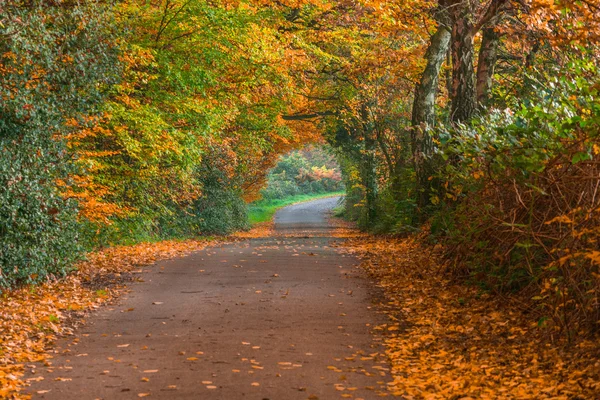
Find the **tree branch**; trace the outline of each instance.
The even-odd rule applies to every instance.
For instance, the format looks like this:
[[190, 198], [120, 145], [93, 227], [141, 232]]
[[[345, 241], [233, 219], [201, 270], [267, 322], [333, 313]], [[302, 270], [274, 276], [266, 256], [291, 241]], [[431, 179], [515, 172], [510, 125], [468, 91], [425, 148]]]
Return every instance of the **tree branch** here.
[[326, 111], [322, 112], [317, 112], [309, 114], [302, 114], [286, 115], [282, 115], [282, 119], [288, 121], [295, 121], [308, 120], [321, 117], [330, 116], [334, 116], [338, 114], [337, 112], [329, 111]]

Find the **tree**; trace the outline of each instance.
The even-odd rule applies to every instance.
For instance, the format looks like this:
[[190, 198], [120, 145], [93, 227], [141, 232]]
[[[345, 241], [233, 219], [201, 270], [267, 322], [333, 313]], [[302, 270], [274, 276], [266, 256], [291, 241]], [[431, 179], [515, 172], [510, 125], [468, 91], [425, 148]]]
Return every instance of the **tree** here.
[[[476, 1], [452, 1], [440, 4], [448, 9], [452, 26], [451, 52], [452, 56], [452, 83], [450, 119], [454, 122], [469, 122], [477, 108], [474, 61], [475, 57], [474, 37], [485, 26], [495, 19], [507, 3], [507, 0], [491, 0], [486, 4], [481, 5]], [[494, 61], [493, 53], [496, 39], [491, 30], [486, 36], [485, 46], [481, 48], [479, 67], [482, 73], [478, 73], [482, 82], [488, 82], [487, 74], [493, 71], [493, 66], [489, 63]], [[483, 85], [479, 87], [483, 90], [487, 87]]]
[[430, 158], [433, 153], [432, 130], [436, 124], [436, 102], [438, 90], [440, 70], [445, 60], [450, 41], [451, 35], [446, 26], [440, 25], [431, 39], [429, 47], [425, 56], [427, 63], [420, 80], [416, 87], [412, 108], [411, 133], [413, 161], [416, 177], [416, 203], [419, 210], [423, 210], [429, 203], [430, 193], [430, 178], [433, 174]]

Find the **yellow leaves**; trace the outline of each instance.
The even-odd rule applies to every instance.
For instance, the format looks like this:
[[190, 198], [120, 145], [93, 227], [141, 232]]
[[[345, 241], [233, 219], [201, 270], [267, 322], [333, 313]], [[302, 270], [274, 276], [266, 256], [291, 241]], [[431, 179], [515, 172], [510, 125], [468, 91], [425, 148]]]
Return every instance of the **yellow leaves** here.
[[233, 235], [233, 237], [244, 239], [268, 237], [273, 233], [274, 225], [272, 221], [267, 222], [254, 225], [250, 231], [242, 232], [238, 232]]
[[474, 171], [473, 174], [474, 179], [479, 179], [485, 176], [485, 173], [483, 171], [477, 170], [479, 171]]
[[600, 265], [600, 251], [594, 250], [592, 250], [585, 253], [584, 254], [585, 257], [591, 261], [592, 261], [592, 263], [596, 265]]
[[[563, 348], [544, 339], [546, 332], [530, 322], [530, 317], [512, 305], [489, 296], [481, 296], [475, 289], [454, 284], [440, 274], [439, 260], [415, 238], [395, 239], [361, 237], [349, 242], [347, 251], [358, 254], [362, 258], [363, 266], [379, 283], [386, 293], [392, 324], [380, 326], [378, 330], [384, 338], [387, 347], [386, 352], [391, 362], [393, 382], [387, 387], [392, 394], [406, 398], [439, 400], [448, 398], [497, 399], [502, 398], [543, 399], [571, 398], [574, 393], [583, 398], [595, 398], [600, 388], [600, 366], [597, 362], [600, 347], [597, 341], [582, 342], [575, 348]], [[545, 290], [556, 291], [556, 282], [545, 281]], [[585, 252], [600, 262], [600, 251]], [[402, 330], [390, 329], [396, 327], [399, 314]], [[457, 299], [466, 299], [463, 305]]]
[[562, 216], [558, 216], [550, 220], [545, 222], [546, 226], [547, 225], [555, 223], [573, 224], [574, 221], [569, 217], [565, 215], [560, 215]]

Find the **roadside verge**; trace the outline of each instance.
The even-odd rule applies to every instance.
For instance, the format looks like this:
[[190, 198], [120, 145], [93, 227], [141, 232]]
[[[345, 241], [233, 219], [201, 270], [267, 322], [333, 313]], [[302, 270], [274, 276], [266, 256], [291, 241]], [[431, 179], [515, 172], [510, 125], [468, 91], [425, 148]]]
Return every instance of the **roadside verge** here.
[[380, 237], [367, 235], [349, 239], [340, 245], [345, 251], [360, 258], [362, 266], [385, 292], [386, 300], [382, 307], [389, 318], [389, 323], [376, 328], [385, 334], [386, 351], [391, 363], [394, 380], [389, 389], [395, 395], [408, 399], [585, 399], [600, 398], [600, 346], [597, 340], [582, 340], [571, 344], [554, 341], [551, 333], [538, 326], [518, 304], [469, 286], [450, 280], [444, 273], [442, 264], [434, 249], [425, 245], [419, 237], [402, 238]]

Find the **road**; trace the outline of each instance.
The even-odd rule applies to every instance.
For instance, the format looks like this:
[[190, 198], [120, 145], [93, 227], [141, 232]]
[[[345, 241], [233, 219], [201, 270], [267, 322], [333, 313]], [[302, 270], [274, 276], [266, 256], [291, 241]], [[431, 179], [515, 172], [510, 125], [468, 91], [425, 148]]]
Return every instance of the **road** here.
[[161, 262], [144, 270], [142, 282], [132, 284], [129, 292], [114, 304], [94, 313], [75, 335], [57, 340], [50, 366], [30, 366], [29, 378], [34, 378], [28, 392], [36, 399], [132, 399], [142, 397], [153, 399], [293, 400], [298, 399], [377, 399], [386, 394], [385, 387], [389, 377], [388, 366], [378, 341], [370, 330], [385, 317], [377, 313], [374, 303], [377, 291], [362, 273], [355, 258], [338, 250], [334, 239], [327, 236], [331, 229], [326, 217], [327, 211], [336, 205], [337, 199], [329, 198], [287, 207], [276, 214], [274, 237], [228, 243], [201, 251], [184, 258]]

